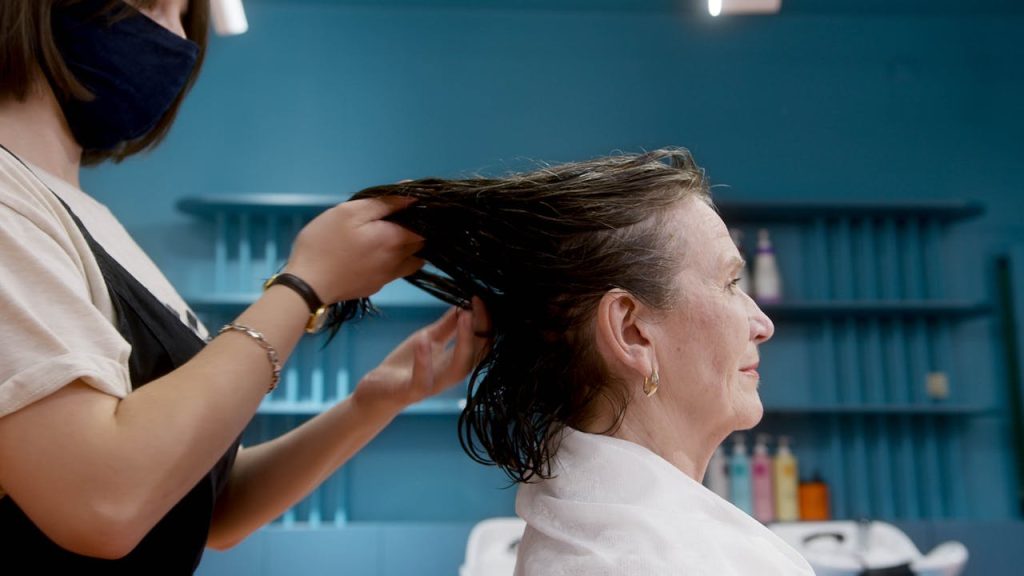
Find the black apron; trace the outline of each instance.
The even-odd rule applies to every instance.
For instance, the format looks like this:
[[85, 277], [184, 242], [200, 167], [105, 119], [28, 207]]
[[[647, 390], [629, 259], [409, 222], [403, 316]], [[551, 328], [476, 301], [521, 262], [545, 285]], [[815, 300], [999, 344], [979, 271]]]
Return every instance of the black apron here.
[[[175, 506], [168, 512], [130, 553], [121, 559], [107, 560], [78, 555], [58, 546], [36, 527], [8, 495], [0, 499], [0, 559], [6, 567], [4, 573], [14, 566], [25, 566], [31, 573], [56, 574], [97, 573], [106, 575], [192, 574], [198, 566], [205, 547], [216, 499], [226, 484], [240, 441], [240, 436], [205, 477]], [[133, 390], [170, 372], [188, 361], [205, 346], [205, 342], [105, 251], [93, 238], [70, 208], [61, 200], [86, 239], [100, 267], [113, 303], [119, 332], [132, 346], [129, 365]]]

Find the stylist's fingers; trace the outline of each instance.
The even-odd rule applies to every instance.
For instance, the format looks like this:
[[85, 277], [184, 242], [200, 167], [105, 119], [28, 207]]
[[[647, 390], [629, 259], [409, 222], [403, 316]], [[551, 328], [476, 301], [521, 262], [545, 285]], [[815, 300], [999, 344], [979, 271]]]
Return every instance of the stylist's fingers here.
[[472, 314], [467, 311], [460, 310], [458, 315], [454, 346], [450, 352], [446, 368], [440, 380], [440, 384], [446, 387], [454, 384], [467, 376], [472, 370], [477, 360], [476, 356], [477, 350], [474, 340], [472, 325]]
[[416, 255], [423, 249], [424, 241], [421, 237], [394, 223], [378, 220], [362, 225], [372, 241], [365, 245], [364, 261], [378, 257], [387, 267], [379, 269], [389, 276], [388, 280], [409, 276], [423, 266], [424, 261]]
[[377, 250], [385, 250], [393, 253], [396, 259], [403, 260], [413, 257], [423, 249], [425, 243], [422, 237], [397, 224], [385, 221], [374, 221], [364, 225], [370, 232], [376, 241], [373, 247]]
[[358, 219], [364, 222], [369, 222], [375, 220], [379, 220], [391, 214], [407, 207], [415, 201], [415, 198], [409, 197], [389, 197], [366, 198], [351, 200], [344, 203], [356, 214]]
[[445, 344], [452, 336], [455, 332], [459, 314], [459, 309], [452, 307], [447, 310], [440, 318], [429, 325], [425, 330], [429, 339], [433, 344], [438, 345]]
[[472, 299], [472, 327], [474, 350], [474, 362], [480, 362], [489, 351], [492, 343], [493, 333], [493, 326], [490, 317], [482, 300], [475, 296]]
[[[428, 393], [435, 394], [451, 386], [463, 377], [456, 368], [457, 358], [461, 355], [460, 340], [465, 340], [465, 335], [461, 333], [469, 326], [467, 312], [453, 307], [448, 310], [437, 320], [425, 328], [422, 332], [430, 343], [435, 362], [434, 369], [440, 371], [434, 375], [433, 388]], [[450, 346], [455, 339], [455, 347]]]
[[422, 259], [411, 256], [402, 262], [398, 269], [397, 274], [398, 277], [403, 278], [411, 275], [420, 269], [424, 264], [424, 260]]
[[377, 247], [394, 249], [409, 255], [419, 252], [424, 247], [424, 238], [404, 227], [388, 221], [380, 220], [373, 220], [360, 225], [376, 240]]
[[434, 360], [432, 352], [432, 344], [428, 334], [418, 333], [416, 337], [413, 366], [412, 382], [416, 397], [423, 397], [434, 393], [436, 378], [434, 371]]
[[488, 312], [482, 300], [478, 296], [473, 296], [471, 302], [471, 307], [473, 319], [473, 332], [477, 337], [484, 338], [490, 338], [492, 334], [492, 323]]

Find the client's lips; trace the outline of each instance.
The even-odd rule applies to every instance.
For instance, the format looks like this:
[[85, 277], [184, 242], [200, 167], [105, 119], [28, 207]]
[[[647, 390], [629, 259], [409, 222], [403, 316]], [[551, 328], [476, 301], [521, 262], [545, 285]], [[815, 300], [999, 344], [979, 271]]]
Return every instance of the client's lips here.
[[747, 373], [756, 377], [759, 377], [759, 374], [757, 370], [759, 366], [759, 362], [755, 362], [753, 363], [739, 369], [741, 370], [739, 371]]

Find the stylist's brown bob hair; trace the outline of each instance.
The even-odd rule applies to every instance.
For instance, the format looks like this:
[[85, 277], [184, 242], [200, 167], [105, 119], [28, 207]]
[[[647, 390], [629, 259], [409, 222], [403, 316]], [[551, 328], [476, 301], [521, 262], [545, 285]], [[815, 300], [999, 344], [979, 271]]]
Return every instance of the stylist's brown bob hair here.
[[[51, 14], [54, 8], [75, 4], [82, 0], [0, 0], [0, 103], [11, 99], [22, 101], [37, 87], [36, 83], [45, 78], [58, 99], [65, 98], [89, 99], [92, 95], [71, 73], [57, 49], [52, 33]], [[97, 164], [109, 159], [118, 162], [136, 153], [155, 147], [168, 133], [182, 101], [196, 80], [205, 56], [208, 36], [209, 0], [190, 0], [188, 10], [183, 17], [183, 27], [188, 38], [199, 46], [200, 50], [196, 65], [184, 89], [163, 117], [151, 131], [140, 138], [122, 143], [113, 150], [100, 152], [85, 150], [81, 162], [86, 165]], [[125, 17], [134, 7], [147, 8], [156, 4], [156, 0], [134, 0], [130, 5], [123, 0], [109, 0], [97, 9], [97, 17], [115, 19]]]

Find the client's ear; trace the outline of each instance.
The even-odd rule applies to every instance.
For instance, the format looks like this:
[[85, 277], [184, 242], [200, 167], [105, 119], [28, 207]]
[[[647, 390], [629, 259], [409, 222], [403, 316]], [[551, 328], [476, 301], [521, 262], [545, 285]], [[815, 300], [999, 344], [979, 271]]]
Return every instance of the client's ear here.
[[635, 296], [621, 289], [614, 289], [604, 294], [598, 305], [596, 317], [595, 332], [597, 348], [609, 369], [615, 374], [628, 380], [636, 378], [641, 379], [650, 374], [654, 361], [654, 351], [649, 325], [644, 319], [645, 306]]

